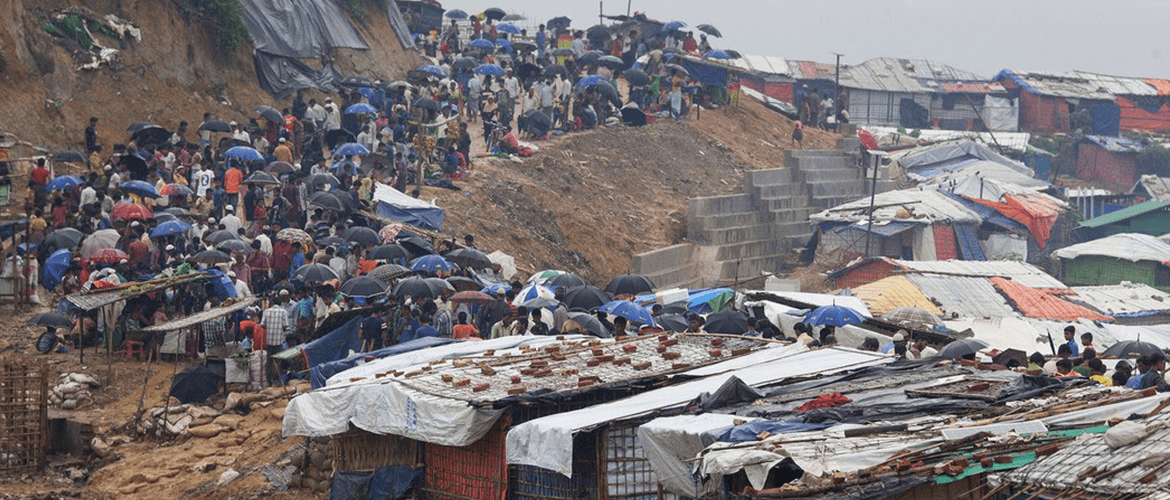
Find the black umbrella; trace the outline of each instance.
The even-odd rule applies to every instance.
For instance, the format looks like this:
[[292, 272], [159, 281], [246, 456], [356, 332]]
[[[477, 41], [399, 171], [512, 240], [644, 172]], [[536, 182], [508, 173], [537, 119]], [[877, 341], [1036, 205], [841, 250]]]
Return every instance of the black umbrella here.
[[487, 9], [482, 13], [486, 19], [490, 19], [494, 21], [499, 21], [508, 14], [502, 9], [493, 7]]
[[342, 86], [353, 87], [373, 87], [374, 83], [367, 78], [359, 76], [351, 76], [343, 79], [340, 83]]
[[421, 278], [414, 277], [401, 280], [393, 289], [392, 295], [397, 298], [415, 297], [416, 298], [433, 298], [437, 295], [433, 287]]
[[573, 309], [594, 310], [611, 301], [610, 297], [598, 288], [593, 286], [585, 285], [568, 290], [564, 295], [563, 301], [567, 308]]
[[623, 123], [632, 126], [643, 126], [647, 124], [647, 118], [645, 113], [639, 108], [631, 106], [621, 108], [622, 119]]
[[616, 107], [620, 107], [622, 104], [620, 96], [616, 88], [615, 88], [607, 81], [599, 81], [594, 87], [598, 93], [600, 95], [611, 101]]
[[325, 185], [329, 185], [333, 189], [339, 188], [341, 183], [334, 174], [325, 173], [313, 174], [307, 178], [306, 183], [314, 190], [321, 190]]
[[332, 150], [338, 143], [347, 143], [354, 142], [356, 139], [352, 133], [344, 129], [339, 128], [326, 132], [325, 137], [325, 141], [327, 146]]
[[604, 56], [604, 53], [595, 50], [591, 50], [584, 53], [577, 59], [579, 63], [583, 65], [587, 65], [596, 64], [600, 57]]
[[83, 232], [71, 227], [64, 227], [54, 231], [44, 238], [41, 245], [46, 247], [50, 245], [57, 249], [65, 249], [77, 247], [85, 236]]
[[222, 137], [219, 142], [219, 150], [223, 152], [234, 147], [239, 146], [251, 147], [251, 144], [249, 142], [238, 139], [231, 137]]
[[654, 291], [654, 284], [644, 275], [621, 275], [612, 279], [606, 287], [605, 291], [614, 296], [623, 295], [635, 295], [652, 292]]
[[232, 132], [230, 125], [228, 123], [221, 120], [211, 120], [202, 123], [198, 130], [201, 131], [205, 131], [223, 133], [228, 133]]
[[247, 179], [242, 182], [245, 184], [251, 184], [263, 186], [277, 186], [281, 185], [281, 182], [268, 172], [258, 171], [250, 175]]
[[466, 70], [471, 69], [480, 64], [475, 58], [467, 57], [461, 57], [452, 63], [451, 66], [453, 69], [460, 70]]
[[292, 164], [281, 161], [274, 161], [265, 168], [265, 171], [276, 175], [289, 174], [296, 170]]
[[340, 278], [336, 272], [329, 266], [322, 264], [306, 264], [295, 270], [293, 274], [293, 279], [305, 283], [320, 283], [328, 280]]
[[437, 112], [441, 110], [441, 105], [433, 99], [423, 97], [423, 98], [416, 99], [412, 105], [414, 107], [432, 111]]
[[460, 267], [474, 269], [489, 269], [493, 267], [493, 264], [486, 254], [478, 250], [471, 248], [460, 248], [449, 252], [443, 256], [449, 261], [458, 264]]
[[454, 286], [443, 278], [433, 277], [429, 277], [423, 279], [431, 288], [437, 296], [439, 296], [455, 292]]
[[622, 59], [612, 55], [606, 55], [598, 58], [597, 62], [600, 65], [608, 68], [615, 69], [623, 67], [625, 64]]
[[385, 264], [377, 267], [370, 271], [368, 275], [387, 282], [401, 277], [411, 275], [413, 271], [403, 266], [396, 264]]
[[551, 30], [555, 29], [559, 27], [563, 27], [568, 28], [571, 24], [571, 19], [565, 16], [561, 16], [551, 19], [546, 22], [546, 26]]
[[677, 332], [685, 332], [689, 330], [689, 323], [686, 318], [678, 314], [665, 314], [655, 318], [655, 323], [659, 326], [667, 330]]
[[234, 252], [245, 253], [250, 253], [252, 249], [249, 245], [242, 240], [236, 239], [230, 239], [221, 242], [216, 245], [216, 249], [228, 253]]
[[1162, 349], [1156, 345], [1148, 342], [1126, 340], [1115, 343], [1099, 355], [1102, 357], [1121, 358], [1140, 356], [1145, 356], [1157, 353], [1162, 352]]
[[132, 135], [141, 130], [145, 128], [155, 126], [159, 126], [149, 122], [133, 122], [129, 124], [125, 132]]
[[153, 214], [153, 219], [160, 223], [165, 222], [176, 220], [179, 218], [172, 214], [165, 212], [157, 212]]
[[280, 111], [271, 106], [261, 105], [254, 108], [255, 114], [260, 117], [271, 122], [283, 123], [284, 119]]
[[483, 284], [471, 278], [462, 276], [451, 276], [444, 279], [458, 292], [467, 291], [478, 291], [483, 288]]
[[398, 261], [405, 261], [410, 259], [410, 254], [408, 250], [402, 246], [397, 244], [389, 244], [375, 247], [366, 253], [366, 258], [371, 260]]
[[321, 248], [329, 246], [343, 246], [348, 245], [348, 242], [344, 239], [338, 236], [331, 236], [315, 241], [316, 245]]
[[344, 211], [344, 207], [339, 199], [329, 192], [319, 191], [309, 196], [309, 204], [318, 207], [339, 212]]
[[148, 175], [148, 168], [145, 160], [137, 155], [135, 154], [125, 154], [120, 156], [121, 161], [131, 173], [132, 178], [140, 180], [145, 180]]
[[401, 237], [396, 240], [397, 244], [401, 245], [409, 251], [413, 257], [418, 257], [424, 255], [435, 254], [436, 252], [432, 243], [426, 239], [412, 235], [405, 237]]
[[715, 27], [709, 24], [701, 24], [697, 26], [696, 25], [696, 29], [714, 37], [722, 37], [721, 32]]
[[610, 38], [612, 35], [610, 29], [606, 26], [599, 24], [591, 27], [586, 30], [586, 34], [587, 38], [591, 39]]
[[68, 317], [55, 313], [42, 313], [33, 317], [29, 320], [29, 324], [54, 328], [68, 329], [73, 327], [73, 322]]
[[235, 239], [239, 239], [238, 235], [225, 229], [226, 230], [218, 230], [204, 235], [203, 240], [210, 243], [217, 244], [224, 241]]
[[747, 317], [744, 313], [733, 310], [727, 310], [720, 312], [707, 315], [704, 330], [709, 333], [741, 334], [747, 331]]
[[568, 70], [563, 65], [559, 64], [553, 64], [544, 68], [542, 72], [544, 76], [552, 76], [557, 74], [564, 75], [568, 75]]
[[585, 280], [571, 273], [566, 273], [558, 275], [542, 284], [546, 287], [555, 289], [560, 288], [570, 289], [574, 288], [583, 287], [588, 284]]
[[[604, 338], [610, 338], [612, 335], [598, 319], [595, 314], [578, 312], [572, 312], [568, 313], [568, 319], [581, 326], [584, 330], [583, 332], [577, 332]], [[564, 333], [575, 333], [573, 332], [565, 331]]]
[[650, 84], [651, 80], [647, 74], [641, 70], [635, 69], [630, 69], [622, 73], [622, 76], [628, 81], [631, 86], [644, 86]]
[[666, 68], [684, 75], [689, 76], [689, 71], [683, 67], [677, 64], [672, 64], [665, 65]]
[[172, 207], [164, 210], [165, 213], [171, 214], [177, 217], [185, 217], [190, 216], [190, 212], [186, 209], [181, 207]]
[[168, 142], [172, 134], [161, 126], [155, 125], [149, 125], [131, 134], [131, 138], [136, 141], [142, 144], [162, 144]]
[[553, 49], [550, 53], [551, 55], [557, 57], [566, 57], [575, 56], [575, 52], [570, 48], [564, 47]]
[[937, 356], [947, 358], [960, 358], [977, 353], [980, 350], [988, 347], [988, 343], [972, 338], [967, 338], [953, 341], [938, 351]]
[[66, 150], [55, 152], [51, 160], [58, 162], [77, 162], [82, 163], [86, 161], [86, 158], [80, 153], [76, 151]]
[[541, 110], [534, 109], [527, 112], [522, 116], [527, 120], [530, 127], [533, 126], [540, 126], [542, 130], [547, 130], [551, 128], [552, 124], [552, 119]]
[[360, 276], [349, 279], [338, 288], [340, 293], [350, 296], [359, 297], [368, 297], [382, 294], [387, 292], [388, 286], [384, 281], [368, 276]]
[[210, 265], [233, 262], [233, 259], [227, 254], [218, 250], [205, 250], [198, 253], [190, 259], [194, 262]]
[[197, 367], [185, 369], [174, 377], [168, 394], [175, 397], [182, 403], [203, 403], [211, 396], [218, 393], [222, 377], [216, 373], [208, 365], [202, 365]]
[[381, 240], [377, 232], [368, 227], [360, 226], [355, 226], [347, 229], [343, 232], [342, 237], [348, 241], [364, 245], [375, 245], [380, 244]]

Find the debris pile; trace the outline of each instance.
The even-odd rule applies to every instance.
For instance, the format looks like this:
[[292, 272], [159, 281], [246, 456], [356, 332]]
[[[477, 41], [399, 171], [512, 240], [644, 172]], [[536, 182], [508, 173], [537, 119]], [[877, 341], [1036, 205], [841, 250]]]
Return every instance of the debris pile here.
[[95, 377], [81, 373], [69, 373], [60, 375], [58, 382], [51, 391], [49, 401], [52, 406], [65, 410], [73, 410], [93, 404], [93, 400], [91, 390], [100, 387], [101, 383]]
[[303, 454], [296, 454], [291, 457], [291, 464], [301, 471], [299, 474], [294, 474], [290, 486], [294, 488], [298, 488], [322, 493], [330, 490], [331, 483], [334, 470], [334, 456], [330, 437], [317, 437], [305, 439], [306, 446]]

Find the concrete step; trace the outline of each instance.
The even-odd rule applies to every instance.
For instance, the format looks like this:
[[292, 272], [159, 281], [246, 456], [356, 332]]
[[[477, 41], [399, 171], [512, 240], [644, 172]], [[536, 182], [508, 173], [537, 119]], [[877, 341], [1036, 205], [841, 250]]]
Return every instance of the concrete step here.
[[780, 184], [758, 185], [753, 187], [753, 194], [758, 199], [762, 199], [788, 197], [803, 195], [805, 192], [803, 183], [787, 183], [785, 184]]
[[792, 222], [807, 222], [810, 215], [815, 212], [807, 206], [792, 208], [786, 208], [772, 211], [774, 222], [780, 224]]
[[839, 150], [835, 149], [825, 150], [797, 149], [798, 150], [787, 150], [785, 153], [786, 157], [795, 158], [838, 158], [851, 156], [852, 152]]
[[786, 246], [775, 239], [771, 239], [744, 242], [735, 244], [725, 245], [718, 247], [715, 259], [719, 261], [724, 261], [777, 255], [782, 254], [787, 250]]
[[781, 256], [777, 255], [721, 262], [720, 279], [728, 281], [739, 279], [741, 280], [757, 276], [765, 272], [775, 273], [780, 271], [787, 259], [787, 256]]
[[634, 255], [631, 259], [631, 270], [635, 274], [651, 275], [671, 271], [695, 260], [698, 247], [690, 243], [682, 243]]
[[760, 204], [762, 209], [772, 212], [791, 209], [802, 208], [807, 207], [809, 203], [809, 198], [805, 193], [799, 196], [771, 198], [761, 199]]
[[828, 195], [810, 198], [809, 205], [814, 211], [818, 211], [835, 207], [861, 199], [868, 195], [868, 193], [861, 193], [863, 194], [836, 196]]
[[773, 169], [749, 170], [745, 172], [744, 181], [747, 187], [762, 185], [781, 184], [794, 183], [796, 171], [788, 168], [776, 168]]
[[861, 143], [860, 138], [854, 136], [850, 137], [843, 137], [838, 139], [837, 146], [840, 150], [854, 152], [859, 150]]
[[771, 221], [770, 213], [756, 211], [755, 212], [697, 217], [688, 221], [688, 231], [693, 230], [718, 229], [729, 227], [739, 227], [763, 224]]
[[646, 275], [659, 289], [664, 289], [677, 287], [683, 284], [692, 282], [698, 278], [697, 273], [698, 265], [694, 263], [686, 263], [688, 264], [676, 268], [657, 273]]
[[814, 226], [808, 219], [801, 221], [795, 221], [776, 224], [776, 228], [773, 234], [773, 238], [786, 238], [795, 235], [809, 234], [813, 232]]
[[869, 194], [869, 190], [863, 181], [859, 180], [850, 181], [842, 180], [840, 181], [821, 181], [809, 183], [810, 188], [809, 195], [814, 199], [828, 197], [852, 197], [859, 198]]
[[691, 198], [687, 200], [688, 212], [688, 218], [726, 214], [750, 213], [757, 210], [754, 199], [750, 193], [732, 195]]
[[741, 227], [730, 227], [715, 229], [704, 229], [696, 231], [688, 231], [688, 239], [695, 243], [703, 245], [724, 245], [771, 238], [774, 230], [774, 224], [761, 224]]
[[805, 181], [809, 183], [834, 181], [857, 181], [862, 180], [860, 169], [855, 168], [851, 166], [843, 166], [845, 167], [828, 168], [808, 170], [803, 171]]

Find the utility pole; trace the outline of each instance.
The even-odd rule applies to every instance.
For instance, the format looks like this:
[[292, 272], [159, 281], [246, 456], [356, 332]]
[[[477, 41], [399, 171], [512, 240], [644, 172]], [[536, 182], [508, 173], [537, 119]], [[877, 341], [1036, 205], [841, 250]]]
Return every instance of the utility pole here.
[[627, 12], [626, 16], [629, 17], [631, 14], [632, 4], [632, 0], [628, 0], [627, 5]]
[[599, 0], [599, 24], [604, 24], [603, 4], [603, 0]]
[[833, 100], [836, 100], [840, 94], [839, 87], [840, 65], [841, 58], [845, 55], [843, 54], [834, 52], [833, 54], [836, 56], [834, 90]]

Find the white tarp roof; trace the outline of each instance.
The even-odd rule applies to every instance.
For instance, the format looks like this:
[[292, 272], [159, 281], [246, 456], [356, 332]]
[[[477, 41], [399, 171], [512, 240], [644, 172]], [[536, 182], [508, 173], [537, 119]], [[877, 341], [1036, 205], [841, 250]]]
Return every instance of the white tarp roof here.
[[[980, 216], [949, 196], [939, 192], [934, 187], [918, 187], [914, 188], [876, 194], [873, 201], [875, 221], [898, 221], [931, 224], [939, 222], [978, 223], [982, 221]], [[857, 222], [867, 220], [871, 201], [869, 196], [811, 215], [810, 220], [814, 222]], [[903, 218], [898, 216], [898, 212], [904, 210]]]
[[[906, 176], [917, 181], [941, 186], [945, 190], [973, 198], [979, 198], [999, 201], [1003, 194], [1033, 194], [1037, 191], [1045, 189], [1049, 186], [1048, 182], [999, 163], [985, 160], [974, 160], [967, 162], [962, 162], [953, 169], [945, 172], [938, 172], [930, 176], [925, 176], [915, 171], [908, 172]], [[991, 196], [993, 189], [1003, 193], [995, 198]], [[983, 180], [983, 195], [980, 196], [980, 180]]]
[[791, 73], [788, 63], [783, 57], [772, 56], [744, 55], [742, 58], [726, 60], [727, 64], [742, 69], [763, 74], [789, 76]]
[[388, 185], [379, 182], [375, 182], [375, 191], [373, 195], [374, 201], [380, 201], [400, 208], [411, 209], [435, 209], [439, 207], [433, 203], [414, 198], [399, 191]]
[[[737, 300], [753, 293], [765, 293], [795, 301], [810, 304], [814, 307], [819, 307], [829, 305], [839, 305], [853, 310], [870, 319], [872, 314], [863, 300], [855, 296], [820, 293], [759, 290], [748, 290], [737, 294]], [[789, 309], [785, 306], [780, 306]]]
[[717, 481], [708, 481], [701, 485], [694, 478], [690, 460], [715, 442], [715, 436], [738, 422], [751, 422], [759, 419], [730, 414], [706, 413], [698, 415], [683, 415], [657, 418], [640, 426], [637, 430], [640, 443], [652, 468], [665, 489], [687, 498], [705, 498], [718, 492], [720, 485]]
[[1086, 255], [1109, 257], [1136, 262], [1141, 261], [1154, 261], [1160, 263], [1170, 261], [1170, 243], [1153, 236], [1137, 233], [1122, 233], [1066, 247], [1053, 252], [1053, 256], [1064, 259], [1073, 259]]
[[899, 132], [897, 127], [889, 127], [866, 125], [863, 128], [873, 134], [879, 145], [886, 145], [915, 144], [923, 142], [934, 142], [958, 140], [971, 140], [989, 146], [998, 146], [1022, 153], [1026, 152], [1030, 139], [1030, 133], [1024, 132], [994, 132], [994, 140], [991, 133], [983, 132], [925, 129], [919, 130], [918, 138], [912, 137], [905, 132]]
[[1069, 299], [1086, 305], [1111, 316], [1118, 316], [1133, 315], [1143, 313], [1154, 313], [1170, 311], [1170, 294], [1157, 289], [1145, 284], [1126, 282], [1116, 285], [1092, 286], [1071, 287], [1077, 295]]
[[[605, 423], [647, 415], [656, 411], [680, 407], [705, 392], [713, 392], [734, 376], [751, 386], [769, 385], [791, 377], [830, 373], [891, 362], [893, 358], [876, 353], [838, 347], [825, 348], [810, 351], [801, 343], [790, 345], [762, 350], [746, 357], [759, 356], [756, 363], [743, 368], [727, 371], [726, 363], [742, 363], [743, 358], [691, 371], [688, 375], [712, 374], [704, 378], [647, 392], [639, 395], [574, 411], [552, 415], [523, 423], [512, 428], [507, 434], [506, 451], [508, 463], [540, 467], [572, 477], [573, 434]], [[770, 361], [764, 360], [765, 353], [771, 357]]]

